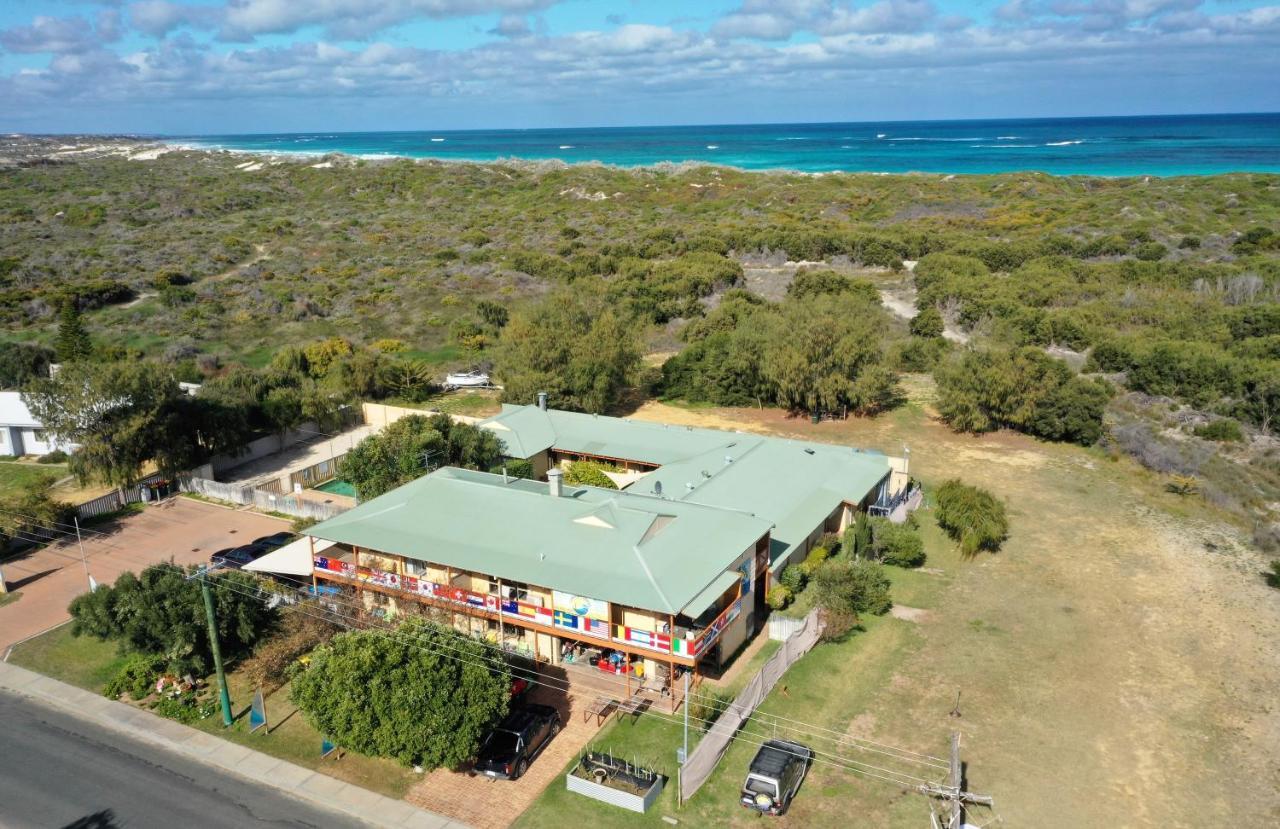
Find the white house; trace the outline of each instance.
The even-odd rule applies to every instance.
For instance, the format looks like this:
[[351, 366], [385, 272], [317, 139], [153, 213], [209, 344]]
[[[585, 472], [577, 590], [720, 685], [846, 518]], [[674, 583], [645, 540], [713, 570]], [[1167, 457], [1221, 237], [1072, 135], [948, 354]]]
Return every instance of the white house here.
[[58, 441], [46, 432], [30, 411], [22, 399], [20, 391], [0, 391], [0, 455], [20, 456], [25, 455], [42, 455], [57, 450], [69, 452], [77, 448], [72, 444]]

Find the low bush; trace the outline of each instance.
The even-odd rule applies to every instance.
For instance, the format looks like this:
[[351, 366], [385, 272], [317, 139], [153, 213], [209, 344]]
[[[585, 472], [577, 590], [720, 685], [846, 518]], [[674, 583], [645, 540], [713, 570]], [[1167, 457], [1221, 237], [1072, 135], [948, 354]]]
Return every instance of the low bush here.
[[784, 584], [775, 584], [767, 591], [765, 599], [770, 608], [774, 610], [781, 610], [788, 606], [792, 600], [795, 592], [790, 588]]
[[1269, 571], [1265, 573], [1265, 579], [1269, 586], [1280, 589], [1280, 560], [1272, 560]]
[[1222, 442], [1243, 442], [1244, 434], [1239, 422], [1229, 418], [1222, 418], [1197, 427], [1193, 430], [1195, 435], [1204, 439]]
[[212, 699], [201, 701], [195, 692], [189, 692], [176, 696], [164, 696], [150, 709], [155, 713], [185, 724], [192, 724], [213, 715], [217, 708], [217, 703]]
[[833, 560], [826, 563], [815, 572], [813, 582], [817, 604], [829, 613], [847, 613], [856, 615], [866, 613], [878, 615], [887, 612], [892, 605], [889, 589], [890, 582], [881, 565], [875, 562], [863, 560], [859, 561]]
[[871, 556], [887, 564], [902, 567], [917, 567], [922, 565], [926, 558], [923, 541], [915, 527], [908, 524], [894, 524], [886, 518], [874, 518], [871, 522], [872, 527]]
[[39, 457], [36, 461], [41, 464], [59, 464], [66, 463], [68, 459], [67, 453], [61, 450], [55, 450]]
[[1008, 522], [1004, 505], [988, 492], [953, 479], [946, 482], [938, 488], [935, 494], [937, 522], [953, 540], [958, 541], [964, 557], [971, 557], [981, 550], [997, 551], [1008, 533]]
[[785, 567], [782, 572], [779, 579], [780, 583], [793, 594], [796, 594], [803, 590], [808, 580], [808, 574], [798, 565], [793, 564]]
[[805, 559], [798, 567], [807, 581], [819, 567], [830, 558], [831, 553], [828, 548], [821, 546], [817, 546], [813, 548]]
[[576, 461], [569, 464], [564, 475], [565, 484], [585, 485], [608, 489], [618, 489], [617, 485], [605, 473], [605, 468], [600, 464], [588, 461]]
[[103, 696], [112, 699], [117, 699], [126, 692], [132, 700], [142, 700], [154, 690], [154, 682], [163, 670], [166, 661], [163, 657], [151, 654], [136, 653], [129, 656], [117, 672], [107, 683], [103, 689]]
[[279, 629], [269, 638], [257, 645], [252, 656], [243, 663], [242, 672], [252, 685], [267, 692], [273, 691], [284, 684], [289, 669], [299, 658], [331, 640], [341, 629], [338, 625], [313, 614], [294, 609], [288, 609], [282, 613]]

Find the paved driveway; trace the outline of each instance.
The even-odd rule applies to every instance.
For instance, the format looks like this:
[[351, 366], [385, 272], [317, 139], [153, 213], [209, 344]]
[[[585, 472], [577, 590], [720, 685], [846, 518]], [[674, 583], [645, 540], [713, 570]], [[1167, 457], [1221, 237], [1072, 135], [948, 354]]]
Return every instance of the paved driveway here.
[[554, 706], [561, 712], [563, 729], [547, 746], [530, 766], [525, 775], [515, 781], [497, 780], [441, 769], [429, 773], [408, 792], [405, 799], [412, 804], [481, 829], [506, 829], [548, 785], [565, 785], [559, 775], [571, 759], [577, 756], [600, 729], [594, 716], [585, 721], [581, 712], [594, 696], [588, 694], [583, 701], [571, 691], [567, 694], [544, 687], [536, 687], [531, 693], [533, 701]]
[[[236, 511], [177, 496], [146, 507], [142, 513], [95, 527], [93, 532], [84, 532], [84, 551], [90, 573], [99, 584], [111, 584], [123, 571], [140, 571], [148, 565], [173, 559], [178, 565], [206, 561], [212, 552], [288, 528], [287, 521], [248, 511]], [[73, 598], [89, 588], [79, 549], [74, 540], [56, 543], [0, 564], [10, 591], [21, 591], [21, 598], [0, 608], [0, 656], [14, 643], [68, 620], [67, 606]]]

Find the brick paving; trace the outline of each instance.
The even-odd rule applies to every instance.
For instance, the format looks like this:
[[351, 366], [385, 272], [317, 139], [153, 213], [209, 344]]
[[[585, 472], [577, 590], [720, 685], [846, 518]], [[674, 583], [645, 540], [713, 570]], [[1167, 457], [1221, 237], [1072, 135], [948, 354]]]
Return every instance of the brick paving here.
[[526, 810], [548, 785], [564, 785], [559, 775], [601, 729], [595, 716], [584, 721], [583, 713], [599, 691], [584, 688], [580, 694], [565, 694], [546, 687], [537, 687], [532, 693], [533, 701], [554, 706], [560, 711], [563, 728], [530, 766], [525, 775], [516, 781], [498, 780], [440, 769], [428, 774], [408, 792], [405, 799], [412, 804], [481, 829], [504, 829]]
[[[84, 550], [90, 573], [99, 584], [112, 584], [121, 573], [172, 559], [179, 564], [207, 562], [210, 554], [220, 549], [250, 542], [255, 538], [288, 529], [287, 521], [248, 511], [237, 511], [177, 496], [146, 507], [140, 514], [127, 516], [84, 533]], [[73, 598], [89, 589], [79, 549], [73, 538], [4, 561], [0, 566], [10, 591], [21, 591], [21, 598], [0, 608], [0, 656], [16, 642], [68, 620], [67, 606]]]

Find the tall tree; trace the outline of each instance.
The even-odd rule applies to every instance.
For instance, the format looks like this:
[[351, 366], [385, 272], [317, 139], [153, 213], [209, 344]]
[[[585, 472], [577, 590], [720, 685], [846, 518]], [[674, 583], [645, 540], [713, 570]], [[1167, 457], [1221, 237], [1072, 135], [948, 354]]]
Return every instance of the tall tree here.
[[61, 306], [59, 328], [55, 344], [57, 356], [63, 363], [86, 359], [92, 352], [92, 344], [87, 330], [84, 328], [76, 298], [72, 297], [65, 300]]
[[167, 368], [151, 362], [96, 363], [74, 362], [64, 367], [56, 376], [35, 382], [23, 392], [23, 398], [37, 419], [59, 440], [81, 446], [72, 457], [72, 467], [82, 478], [99, 480], [123, 488], [136, 482], [146, 461], [153, 460], [164, 473], [177, 474], [210, 447], [200, 445], [199, 425], [193, 416], [191, 399], [181, 390]]
[[308, 668], [293, 680], [290, 697], [311, 725], [343, 747], [369, 755], [391, 757], [406, 765], [455, 768], [475, 755], [482, 738], [508, 710], [511, 678], [488, 646], [440, 625], [412, 620], [401, 626], [393, 637], [377, 631], [353, 631], [339, 635], [313, 653]]
[[594, 301], [561, 291], [526, 311], [516, 314], [502, 330], [496, 354], [496, 372], [503, 383], [503, 401], [533, 403], [539, 392], [546, 392], [553, 407], [590, 412], [604, 412], [617, 403], [639, 368], [641, 353], [634, 324]]
[[417, 478], [433, 467], [448, 465], [488, 471], [500, 461], [504, 448], [502, 442], [491, 432], [473, 425], [454, 422], [446, 413], [430, 416], [412, 415], [396, 421], [381, 432], [366, 438], [344, 457], [340, 475], [354, 486], [362, 500], [369, 500]]
[[45, 347], [33, 344], [14, 342], [2, 342], [0, 346], [0, 388], [11, 389], [19, 388], [31, 381], [47, 376], [48, 368], [54, 357], [54, 353]]

